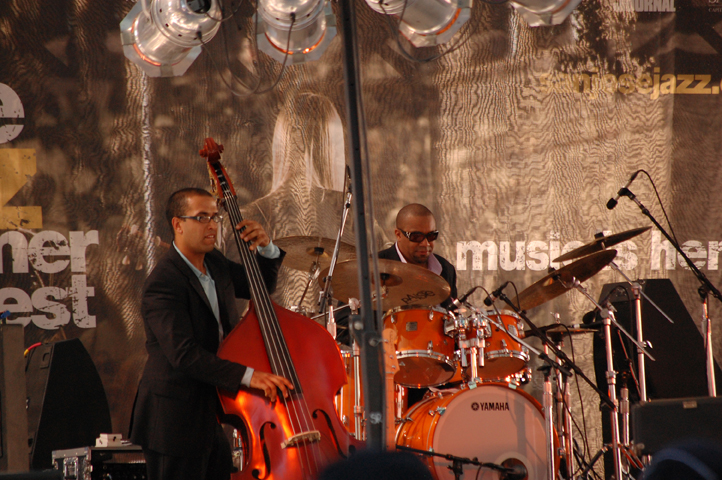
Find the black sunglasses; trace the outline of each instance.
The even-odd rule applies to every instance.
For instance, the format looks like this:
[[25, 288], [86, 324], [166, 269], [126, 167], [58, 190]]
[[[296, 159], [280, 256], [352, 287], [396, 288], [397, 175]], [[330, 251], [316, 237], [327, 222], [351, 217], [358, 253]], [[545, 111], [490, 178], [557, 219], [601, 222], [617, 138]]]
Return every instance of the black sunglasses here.
[[425, 238], [429, 242], [433, 242], [438, 238], [439, 232], [438, 230], [433, 231], [426, 233], [421, 232], [417, 231], [411, 232], [407, 232], [399, 229], [411, 242], [416, 243], [421, 243]]

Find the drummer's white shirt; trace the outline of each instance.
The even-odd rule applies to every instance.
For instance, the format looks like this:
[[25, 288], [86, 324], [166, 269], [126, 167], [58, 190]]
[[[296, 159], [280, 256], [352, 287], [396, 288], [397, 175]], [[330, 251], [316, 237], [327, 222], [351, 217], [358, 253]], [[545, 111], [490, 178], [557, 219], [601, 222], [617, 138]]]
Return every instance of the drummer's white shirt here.
[[[428, 269], [437, 275], [441, 275], [442, 267], [436, 256], [432, 253], [428, 260]], [[402, 263], [408, 263], [404, 256], [400, 251], [398, 247], [398, 243], [395, 243], [395, 247], [400, 259]]]

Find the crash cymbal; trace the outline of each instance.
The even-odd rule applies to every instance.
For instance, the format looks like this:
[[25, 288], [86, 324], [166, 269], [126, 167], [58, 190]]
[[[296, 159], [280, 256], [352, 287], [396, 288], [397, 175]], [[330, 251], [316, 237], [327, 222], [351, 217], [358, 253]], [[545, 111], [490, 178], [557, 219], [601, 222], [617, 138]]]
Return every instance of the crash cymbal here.
[[[337, 241], [319, 236], [291, 236], [275, 240], [274, 242], [277, 246], [285, 251], [286, 255], [283, 261], [283, 265], [294, 269], [309, 272], [314, 262], [318, 261], [321, 269], [329, 267], [334, 250]], [[339, 262], [355, 258], [355, 247], [344, 242], [340, 242], [338, 261]]]
[[562, 262], [575, 259], [600, 251], [628, 240], [650, 229], [652, 227], [643, 227], [629, 230], [619, 233], [606, 236], [601, 236], [597, 237], [591, 242], [573, 250], [552, 260], [553, 263]]
[[[448, 298], [451, 290], [447, 280], [423, 267], [386, 259], [378, 259], [382, 286], [383, 309], [386, 310], [400, 306], [413, 305], [437, 305]], [[332, 282], [333, 292], [333, 297], [347, 303], [349, 298], [359, 298], [358, 277], [358, 264], [356, 260], [350, 260], [336, 264]], [[329, 268], [325, 268], [319, 277], [319, 282], [323, 288], [325, 279], [329, 272]], [[376, 287], [372, 283], [371, 290], [373, 295]]]
[[550, 273], [546, 276], [521, 292], [512, 302], [516, 305], [520, 305], [520, 310], [528, 310], [544, 303], [562, 294], [572, 287], [571, 283], [575, 277], [580, 283], [590, 278], [611, 262], [618, 252], [612, 249], [599, 252], [589, 255]]

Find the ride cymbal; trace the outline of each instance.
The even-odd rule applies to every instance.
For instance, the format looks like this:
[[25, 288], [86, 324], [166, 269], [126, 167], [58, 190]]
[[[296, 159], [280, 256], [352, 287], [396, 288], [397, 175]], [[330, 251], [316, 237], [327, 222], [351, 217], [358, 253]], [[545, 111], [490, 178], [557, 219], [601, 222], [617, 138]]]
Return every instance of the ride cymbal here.
[[[287, 267], [307, 272], [310, 270], [314, 262], [318, 261], [320, 270], [330, 266], [332, 256], [335, 248], [336, 240], [326, 238], [318, 236], [291, 236], [275, 240], [273, 242], [287, 253], [282, 263]], [[351, 259], [355, 257], [355, 247], [344, 242], [340, 242], [338, 262], [340, 262]]]
[[562, 294], [571, 288], [573, 279], [583, 282], [597, 273], [615, 258], [617, 251], [612, 249], [599, 252], [589, 255], [550, 273], [521, 292], [512, 302], [523, 310], [527, 310], [540, 305]]
[[[441, 303], [449, 297], [451, 289], [447, 281], [440, 276], [423, 267], [408, 264], [393, 260], [378, 259], [384, 310], [407, 305], [435, 305]], [[358, 264], [356, 260], [349, 260], [336, 264], [332, 282], [333, 292], [333, 297], [344, 302], [348, 302], [349, 298], [359, 298], [358, 275]], [[319, 278], [319, 283], [323, 287], [330, 268], [325, 268]], [[372, 281], [371, 291], [373, 296], [375, 289]]]
[[596, 252], [601, 251], [630, 239], [650, 229], [652, 227], [643, 227], [641, 228], [633, 229], [618, 233], [606, 236], [602, 236], [596, 237], [593, 241], [571, 251], [552, 260], [555, 263], [571, 260], [583, 257]]

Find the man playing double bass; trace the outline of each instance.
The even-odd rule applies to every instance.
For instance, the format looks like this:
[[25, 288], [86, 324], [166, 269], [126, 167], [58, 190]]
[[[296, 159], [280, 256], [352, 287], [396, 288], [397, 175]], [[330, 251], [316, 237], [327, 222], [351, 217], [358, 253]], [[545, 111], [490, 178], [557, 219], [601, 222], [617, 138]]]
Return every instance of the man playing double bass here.
[[[280, 391], [286, 398], [292, 385], [288, 379], [219, 358], [216, 354], [221, 340], [231, 331], [231, 322], [239, 318], [234, 298], [251, 298], [245, 267], [229, 260], [214, 247], [221, 219], [215, 197], [203, 189], [188, 188], [172, 193], [166, 208], [166, 216], [174, 232], [173, 245], [150, 274], [143, 288], [142, 307], [148, 357], [138, 389], [131, 421], [131, 441], [143, 448], [149, 480], [178, 480], [229, 479], [231, 471], [231, 451], [216, 416], [221, 411], [216, 387], [235, 393], [243, 386], [263, 391], [272, 404]], [[264, 282], [270, 292], [274, 290], [284, 253], [274, 245], [259, 222], [244, 220], [234, 227], [239, 230], [246, 227], [240, 237], [256, 251]]]

